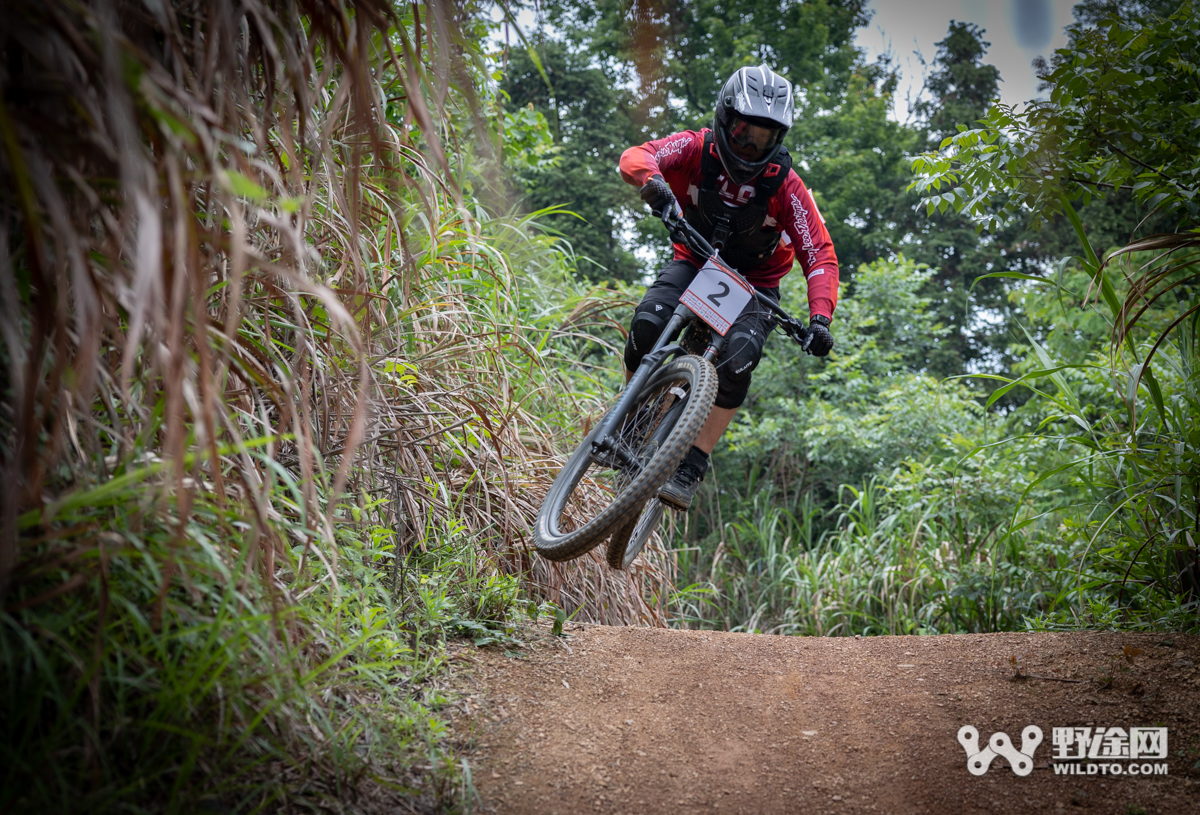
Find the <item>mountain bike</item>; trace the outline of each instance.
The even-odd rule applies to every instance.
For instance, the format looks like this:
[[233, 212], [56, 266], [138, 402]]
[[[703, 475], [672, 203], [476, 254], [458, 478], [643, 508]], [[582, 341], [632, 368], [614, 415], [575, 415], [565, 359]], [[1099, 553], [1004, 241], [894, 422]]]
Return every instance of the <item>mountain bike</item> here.
[[687, 246], [699, 257], [706, 258], [657, 340], [626, 384], [615, 404], [587, 434], [558, 474], [540, 508], [532, 534], [537, 553], [551, 561], [566, 561], [581, 556], [608, 538], [607, 563], [616, 570], [628, 568], [663, 519], [665, 509], [655, 494], [681, 463], [707, 419], [717, 394], [717, 361], [724, 345], [726, 332], [752, 300], [771, 311], [775, 323], [807, 352], [811, 340], [807, 326], [795, 319], [719, 258], [720, 244], [713, 246], [677, 212], [667, 211], [660, 215], [673, 241]]

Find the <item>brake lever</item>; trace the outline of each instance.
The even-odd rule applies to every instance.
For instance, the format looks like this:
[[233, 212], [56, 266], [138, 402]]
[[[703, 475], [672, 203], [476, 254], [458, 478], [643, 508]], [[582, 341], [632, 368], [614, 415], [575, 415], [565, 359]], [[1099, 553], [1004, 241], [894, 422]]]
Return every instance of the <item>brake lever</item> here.
[[667, 208], [662, 211], [654, 214], [658, 215], [666, 227], [672, 240], [676, 240], [685, 233], [680, 223], [683, 220], [675, 213]]
[[801, 345], [803, 352], [811, 354], [810, 347], [813, 337], [812, 332], [798, 320], [792, 318], [784, 319], [777, 317], [784, 331], [792, 340]]

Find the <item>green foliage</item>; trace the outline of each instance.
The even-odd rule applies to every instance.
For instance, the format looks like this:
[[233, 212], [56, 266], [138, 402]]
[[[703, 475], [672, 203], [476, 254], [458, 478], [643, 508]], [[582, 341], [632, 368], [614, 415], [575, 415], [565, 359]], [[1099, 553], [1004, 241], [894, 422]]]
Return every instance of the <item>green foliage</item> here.
[[903, 193], [910, 177], [908, 156], [922, 149], [925, 143], [920, 131], [889, 119], [897, 77], [884, 66], [859, 65], [847, 84], [845, 94], [835, 100], [827, 115], [798, 117], [786, 140], [798, 173], [814, 195], [835, 245], [844, 279], [851, 280], [860, 265], [891, 256], [902, 239], [894, 227], [912, 220], [910, 197]]
[[640, 276], [636, 261], [617, 235], [641, 205], [636, 192], [615, 172], [621, 151], [643, 138], [643, 132], [631, 121], [632, 93], [620, 87], [609, 67], [596, 67], [553, 40], [537, 43], [534, 56], [524, 51], [511, 52], [502, 87], [517, 110], [545, 119], [551, 144], [543, 149], [553, 151], [554, 163], [542, 165], [538, 174], [519, 171], [516, 176], [531, 209], [560, 207], [562, 214], [553, 219], [553, 227], [567, 240], [575, 256], [578, 270], [591, 281], [633, 280]]
[[[1061, 454], [1042, 475], [1047, 480], [1065, 480], [1078, 507], [1086, 511], [1071, 521], [1074, 532], [1095, 556], [1078, 566], [1076, 590], [1079, 607], [1091, 604], [1094, 614], [1119, 618], [1127, 626], [1191, 626], [1200, 600], [1200, 572], [1194, 534], [1200, 476], [1195, 443], [1200, 404], [1195, 356], [1197, 326], [1194, 320], [1172, 340], [1156, 331], [1141, 341], [1128, 343], [1127, 351], [1139, 364], [1122, 363], [1103, 351], [1092, 351], [1084, 362], [1063, 365], [1048, 349], [1063, 345], [1061, 335], [1068, 334], [1068, 348], [1078, 335], [1068, 318], [1048, 333], [1045, 345], [1030, 335], [1030, 364], [1021, 385], [1037, 389], [1039, 395], [1014, 414], [1012, 423], [1034, 428], [1035, 435], [1055, 441]], [[1146, 320], [1146, 329], [1169, 318], [1161, 314]], [[1154, 375], [1147, 359], [1156, 345]]]
[[[924, 289], [938, 322], [948, 330], [926, 348], [925, 370], [940, 378], [978, 369], [1004, 371], [1011, 363], [1004, 331], [996, 331], [1015, 317], [1004, 280], [979, 278], [998, 270], [1033, 273], [1057, 252], [1057, 245], [1015, 223], [986, 240], [980, 240], [969, 218], [949, 212], [925, 219], [916, 212], [917, 196], [905, 190], [911, 182], [910, 157], [926, 148], [944, 129], [954, 133], [956, 124], [971, 124], [981, 116], [998, 93], [998, 71], [985, 61], [986, 46], [981, 29], [954, 23], [941, 43], [915, 111], [917, 120], [903, 124], [890, 119], [897, 77], [886, 60], [874, 65], [858, 65], [843, 95], [831, 100], [827, 115], [801, 117], [789, 135], [789, 148], [799, 161], [801, 175], [815, 195], [837, 249], [843, 280], [854, 284], [859, 266], [895, 256], [897, 250], [934, 270]], [[845, 330], [839, 314], [838, 331]]]
[[[407, 556], [396, 570], [396, 533], [384, 523], [379, 502], [354, 509], [362, 524], [339, 532], [340, 569], [314, 558], [304, 520], [281, 518], [268, 530], [254, 528], [230, 507], [201, 497], [181, 530], [176, 506], [148, 507], [143, 479], [109, 490], [105, 505], [81, 504], [45, 521], [46, 536], [31, 543], [29, 572], [0, 623], [0, 658], [3, 662], [4, 728], [0, 749], [5, 769], [0, 806], [11, 812], [181, 811], [199, 807], [284, 809], [302, 804], [329, 807], [351, 788], [367, 798], [385, 790], [441, 807], [457, 799], [458, 771], [436, 711], [445, 700], [436, 685], [445, 663], [443, 646], [458, 617], [502, 626], [516, 607], [511, 584], [497, 592], [470, 547], [451, 545], [443, 535], [428, 542], [429, 554]], [[65, 543], [93, 563], [92, 577], [74, 592], [55, 591], [70, 576], [60, 555]], [[273, 503], [284, 506], [299, 487], [293, 477], [280, 470]], [[275, 562], [274, 579], [292, 590], [272, 591], [261, 584], [258, 565], [266, 558]], [[37, 601], [47, 591], [63, 595], [55, 602]], [[439, 599], [426, 588], [437, 581]], [[271, 540], [293, 542], [278, 549]]]
[[1071, 575], [1060, 568], [1081, 550], [1082, 544], [1063, 545], [1051, 527], [1027, 533], [1018, 541], [1000, 541], [996, 534], [1019, 490], [1008, 467], [978, 464], [956, 473], [938, 464], [909, 462], [884, 484], [872, 481], [859, 488], [845, 486], [829, 515], [837, 524], [818, 534], [822, 512], [805, 499], [792, 512], [772, 503], [769, 494], [760, 493], [723, 527], [714, 555], [701, 554], [692, 567], [715, 587], [708, 599], [683, 612], [684, 625], [818, 636], [889, 634], [955, 633], [1019, 629], [1029, 614], [1054, 608], [1055, 598], [1070, 590]]
[[635, 120], [662, 136], [681, 124], [692, 128], [710, 123], [716, 94], [725, 80], [738, 68], [767, 61], [804, 91], [824, 95], [836, 95], [847, 80], [858, 53], [853, 45], [854, 30], [868, 21], [864, 2], [831, 2], [827, 0], [783, 5], [765, 0], [741, 0], [731, 3], [709, 0], [687, 3], [638, 2], [632, 5], [626, 0], [589, 0], [585, 2], [554, 2], [543, 4], [549, 21], [575, 49], [598, 61], [617, 59], [623, 70], [621, 78], [639, 84]]
[[982, 129], [966, 130], [943, 141], [942, 152], [919, 157], [913, 165], [929, 211], [955, 209], [992, 228], [1021, 208], [1043, 221], [1061, 212], [1074, 230], [1083, 256], [1062, 263], [1055, 278], [996, 273], [1025, 280], [1033, 289], [1023, 295], [1029, 313], [1043, 319], [1041, 337], [1025, 329], [1026, 362], [1020, 380], [997, 377], [1006, 383], [997, 394], [1020, 385], [1038, 396], [1011, 416], [1020, 438], [1054, 438], [1060, 451], [1033, 485], [1058, 481], [1071, 485], [1082, 512], [1067, 525], [1087, 546], [1077, 569], [1075, 607], [1045, 618], [1056, 623], [1086, 619], [1134, 626], [1193, 625], [1200, 602], [1200, 555], [1194, 533], [1200, 512], [1200, 471], [1193, 453], [1195, 428], [1200, 413], [1196, 377], [1198, 255], [1193, 231], [1137, 240], [1101, 259], [1071, 201], [1127, 190], [1144, 205], [1195, 230], [1195, 141], [1184, 132], [1197, 107], [1196, 83], [1173, 81], [1195, 50], [1196, 13], [1189, 1], [1168, 18], [1149, 13], [1140, 18], [1102, 17], [1094, 28], [1076, 27], [1070, 49], [1060, 50], [1046, 79], [1051, 101], [1016, 112], [998, 105], [988, 112]]
[[561, 164], [561, 147], [555, 145], [546, 117], [530, 104], [503, 115], [503, 151], [504, 163], [517, 177], [528, 183], [534, 183], [538, 177], [553, 170]]
[[[918, 177], [913, 186], [923, 194], [929, 212], [954, 209], [995, 230], [1016, 212], [1028, 212], [1041, 221], [1063, 212], [1063, 200], [1087, 200], [1106, 191], [1129, 190], [1140, 204], [1159, 212], [1169, 222], [1196, 220], [1200, 207], [1195, 200], [1200, 179], [1200, 153], [1193, 134], [1200, 117], [1200, 50], [1200, 17], [1190, 0], [1168, 17], [1151, 16], [1145, 24], [1114, 16], [1103, 18], [1095, 28], [1077, 28], [1070, 48], [1057, 51], [1054, 67], [1042, 77], [1050, 89], [1050, 101], [1017, 109], [1002, 105], [992, 107], [977, 130], [961, 125], [960, 132], [943, 140], [940, 153], [923, 155], [913, 163]], [[1000, 207], [991, 204], [1001, 191]]]

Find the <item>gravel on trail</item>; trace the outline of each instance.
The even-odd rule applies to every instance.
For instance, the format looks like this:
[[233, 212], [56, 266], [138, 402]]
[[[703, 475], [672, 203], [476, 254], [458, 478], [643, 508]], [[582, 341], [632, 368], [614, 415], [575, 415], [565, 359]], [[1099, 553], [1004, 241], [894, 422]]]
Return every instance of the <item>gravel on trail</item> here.
[[[527, 648], [460, 649], [455, 656], [466, 663], [451, 712], [454, 734], [479, 796], [471, 810], [498, 813], [986, 813], [1087, 813], [1196, 815], [1200, 805], [1200, 638], [1181, 635], [1080, 632], [847, 638], [811, 638], [571, 624], [561, 639], [540, 625], [526, 630]], [[1094, 758], [1095, 775], [1056, 773], [1055, 727], [1095, 733], [1097, 728], [1167, 727], [1168, 740], [1167, 775], [1131, 775], [1129, 768], [1148, 766], [1149, 759]], [[978, 778], [968, 771], [966, 749], [957, 737], [964, 724], [977, 728], [979, 749], [1002, 730], [1020, 750], [1024, 728], [1035, 724], [1044, 733], [1028, 776], [1018, 776], [1001, 756]]]

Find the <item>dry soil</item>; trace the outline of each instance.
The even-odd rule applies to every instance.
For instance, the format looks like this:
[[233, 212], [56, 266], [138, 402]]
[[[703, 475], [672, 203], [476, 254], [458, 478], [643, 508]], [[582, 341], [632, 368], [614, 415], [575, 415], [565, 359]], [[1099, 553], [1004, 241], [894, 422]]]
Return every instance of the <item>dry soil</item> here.
[[[1200, 813], [1200, 637], [1088, 633], [849, 638], [803, 638], [696, 631], [568, 626], [568, 637], [554, 638], [547, 629], [533, 629], [527, 649], [461, 651], [458, 658], [470, 662], [452, 720], [479, 796], [473, 809], [498, 813], [1004, 813]], [[1052, 727], [1168, 727], [1168, 775], [1059, 775], [1053, 769]], [[981, 746], [997, 731], [1008, 733], [1019, 748], [1024, 727], [1035, 724], [1045, 733], [1030, 775], [1021, 778], [999, 757], [982, 777], [971, 776], [957, 732], [966, 723], [978, 728]], [[1127, 768], [1133, 761], [1101, 761]]]

